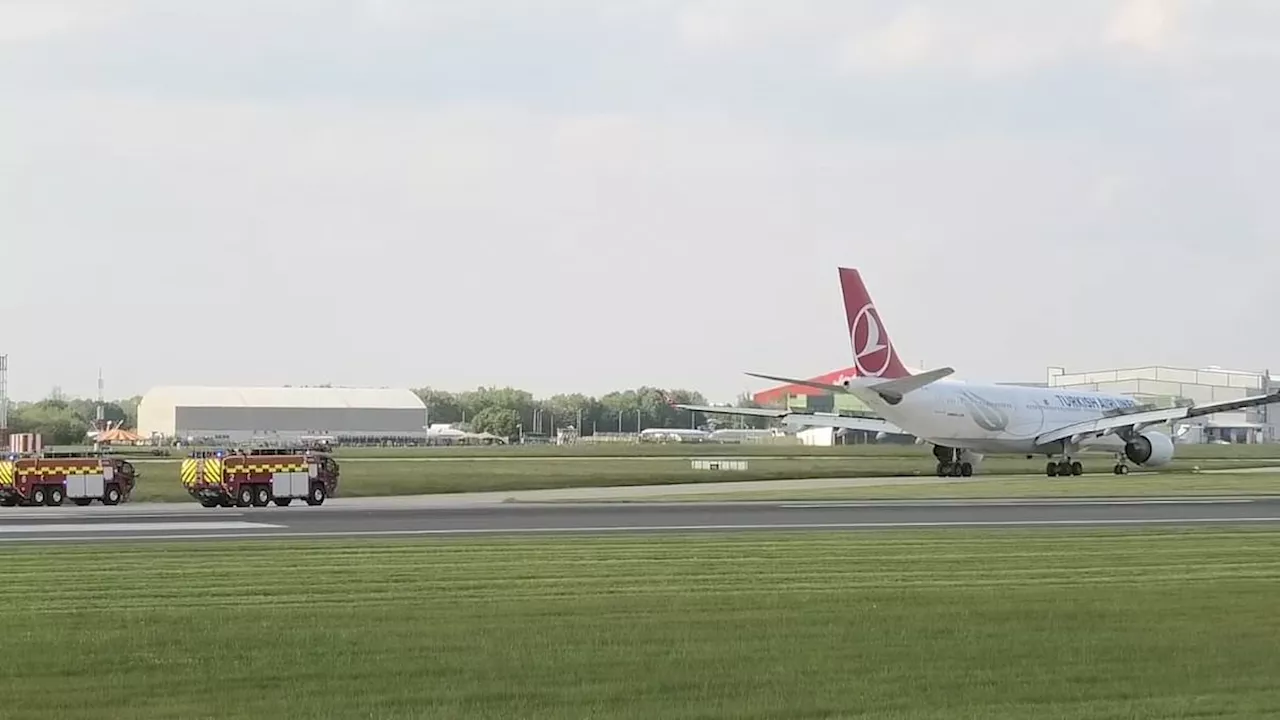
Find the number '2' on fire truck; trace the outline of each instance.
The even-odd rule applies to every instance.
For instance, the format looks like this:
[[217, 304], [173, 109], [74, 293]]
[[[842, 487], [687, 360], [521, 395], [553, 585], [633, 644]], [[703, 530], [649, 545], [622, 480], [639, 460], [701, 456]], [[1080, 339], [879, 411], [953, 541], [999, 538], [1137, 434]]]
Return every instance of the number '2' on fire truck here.
[[98, 499], [105, 505], [116, 505], [127, 500], [135, 486], [137, 475], [131, 463], [120, 458], [89, 456], [82, 454], [46, 452], [33, 455], [23, 455], [12, 453], [0, 456], [0, 506], [36, 506], [40, 505], [59, 506], [69, 497], [76, 505], [85, 506]]
[[294, 498], [302, 498], [310, 505], [319, 505], [336, 492], [339, 475], [339, 464], [326, 454], [313, 451], [293, 451], [277, 448], [254, 448], [247, 450], [195, 450], [182, 462], [181, 481], [186, 490], [205, 507], [266, 506], [272, 502], [281, 507], [289, 505]]

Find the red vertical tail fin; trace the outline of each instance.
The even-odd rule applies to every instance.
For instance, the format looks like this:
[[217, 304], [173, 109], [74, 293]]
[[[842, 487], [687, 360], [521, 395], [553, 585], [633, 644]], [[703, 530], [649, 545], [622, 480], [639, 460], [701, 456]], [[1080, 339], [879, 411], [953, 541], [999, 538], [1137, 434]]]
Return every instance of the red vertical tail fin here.
[[894, 379], [911, 376], [900, 360], [858, 271], [850, 268], [839, 268], [839, 273], [854, 361], [860, 376]]

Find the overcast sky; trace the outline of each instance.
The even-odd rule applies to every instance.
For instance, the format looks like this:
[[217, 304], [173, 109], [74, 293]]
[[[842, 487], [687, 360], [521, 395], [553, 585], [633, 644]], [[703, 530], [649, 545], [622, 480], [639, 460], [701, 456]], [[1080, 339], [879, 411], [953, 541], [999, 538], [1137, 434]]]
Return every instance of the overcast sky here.
[[4, 276], [0, 353], [9, 353], [11, 395], [36, 400], [55, 386], [90, 396], [101, 365], [112, 397], [163, 384], [268, 384], [429, 385], [449, 389], [511, 384], [542, 394], [653, 385], [699, 388], [715, 401], [764, 386], [741, 371], [810, 376], [852, 363], [835, 268], [859, 267], [906, 364], [952, 365], [962, 377], [984, 380], [1042, 380], [1047, 364], [1082, 370], [1153, 363], [1280, 370], [1280, 94], [1280, 4], [1274, 1], [778, 0], [0, 0], [0, 242]]

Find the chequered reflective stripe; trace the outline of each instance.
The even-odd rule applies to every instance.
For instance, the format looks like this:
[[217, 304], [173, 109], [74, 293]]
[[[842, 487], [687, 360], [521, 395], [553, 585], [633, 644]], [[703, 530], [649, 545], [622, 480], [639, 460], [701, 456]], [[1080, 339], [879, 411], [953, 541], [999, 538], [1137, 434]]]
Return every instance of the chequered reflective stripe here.
[[276, 463], [274, 464], [231, 464], [227, 466], [228, 472], [237, 474], [250, 473], [304, 472], [308, 469], [305, 463]]
[[60, 476], [67, 475], [93, 475], [100, 474], [103, 469], [99, 466], [48, 466], [38, 465], [34, 467], [26, 467], [21, 469], [20, 474], [28, 476], [32, 475], [49, 476], [56, 475]]
[[10, 486], [14, 484], [14, 464], [11, 462], [0, 462], [0, 486]]
[[194, 486], [196, 482], [197, 470], [197, 461], [191, 458], [183, 459], [180, 474], [182, 485], [189, 488]]

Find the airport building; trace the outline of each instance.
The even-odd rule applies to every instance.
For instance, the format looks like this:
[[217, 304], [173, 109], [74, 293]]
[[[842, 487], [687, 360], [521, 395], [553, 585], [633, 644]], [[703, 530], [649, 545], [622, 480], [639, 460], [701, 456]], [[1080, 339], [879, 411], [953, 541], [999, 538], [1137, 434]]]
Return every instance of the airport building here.
[[339, 442], [398, 441], [425, 439], [426, 435], [426, 407], [422, 400], [409, 389], [370, 389], [314, 387], [226, 387], [168, 386], [154, 388], [144, 395], [138, 407], [138, 434], [144, 438], [197, 442], [234, 443], [254, 441], [295, 441], [308, 438], [331, 438]]
[[[1158, 366], [1068, 373], [1064, 368], [1052, 367], [1047, 370], [1046, 386], [1077, 390], [1105, 392], [1130, 396], [1139, 401], [1161, 407], [1171, 407], [1180, 403], [1201, 404], [1238, 399], [1280, 390], [1280, 377], [1264, 372], [1228, 370], [1217, 367], [1194, 369]], [[1280, 437], [1280, 410], [1267, 405], [1234, 412], [1226, 412], [1182, 422], [1175, 429], [1179, 442], [1204, 443], [1220, 442], [1239, 443], [1275, 442]]]

